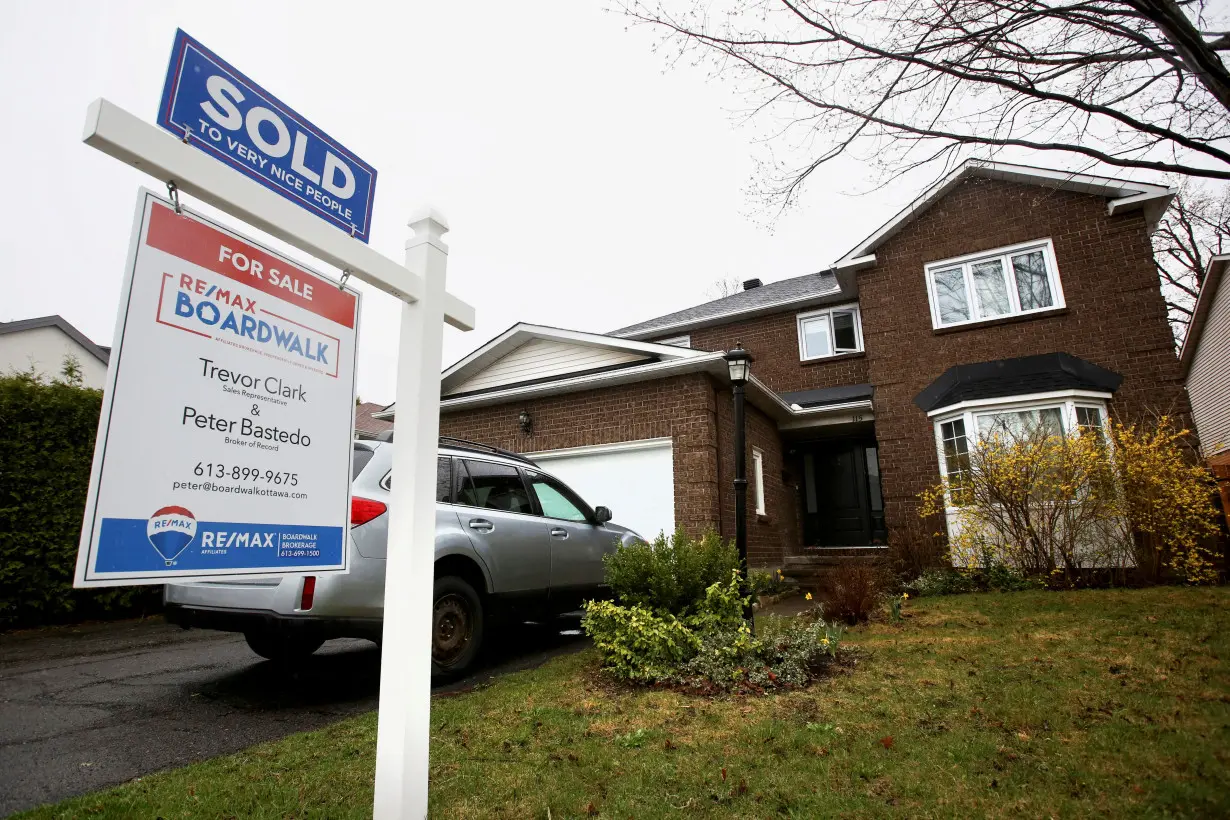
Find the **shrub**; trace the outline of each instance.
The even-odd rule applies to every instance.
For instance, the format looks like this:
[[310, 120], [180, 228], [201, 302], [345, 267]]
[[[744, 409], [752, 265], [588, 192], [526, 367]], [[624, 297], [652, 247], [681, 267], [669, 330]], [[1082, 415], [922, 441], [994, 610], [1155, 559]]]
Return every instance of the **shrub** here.
[[724, 583], [739, 566], [739, 559], [733, 544], [723, 541], [716, 533], [709, 531], [699, 539], [692, 538], [680, 530], [668, 538], [662, 533], [651, 544], [643, 542], [622, 546], [614, 553], [605, 557], [606, 579], [620, 604], [627, 606], [638, 606], [660, 613], [669, 613], [682, 617], [696, 613], [711, 585]]
[[157, 607], [161, 591], [158, 587], [124, 587], [101, 590], [73, 590], [72, 585], [102, 397], [101, 391], [81, 387], [72, 363], [67, 361], [63, 379], [47, 384], [28, 372], [0, 376], [0, 628], [43, 624], [75, 618], [125, 615], [146, 606]]
[[847, 559], [838, 564], [834, 572], [833, 579], [828, 585], [829, 599], [824, 605], [825, 616], [832, 619], [840, 619], [851, 625], [867, 620], [871, 612], [877, 608], [888, 581], [883, 568], [877, 563], [865, 560]]
[[1047, 581], [1044, 577], [1028, 576], [1018, 570], [1003, 564], [992, 565], [973, 569], [933, 569], [924, 571], [917, 579], [906, 584], [905, 589], [913, 595], [922, 596], [950, 595], [991, 591], [1006, 592], [1045, 588]]
[[838, 654], [841, 632], [823, 621], [800, 616], [795, 618], [766, 617], [758, 621], [759, 633], [754, 637], [746, 625], [727, 626], [704, 633], [696, 654], [672, 676], [673, 682], [689, 688], [703, 690], [763, 690], [803, 686], [819, 674]]
[[770, 571], [764, 570], [750, 570], [748, 574], [748, 587], [755, 601], [761, 596], [779, 594], [790, 587], [780, 569]]
[[681, 663], [694, 656], [700, 644], [695, 634], [676, 617], [670, 614], [659, 615], [641, 606], [623, 607], [608, 601], [591, 601], [586, 604], [586, 612], [581, 624], [602, 655], [604, 667], [620, 679], [644, 682], [652, 682], [665, 678]]

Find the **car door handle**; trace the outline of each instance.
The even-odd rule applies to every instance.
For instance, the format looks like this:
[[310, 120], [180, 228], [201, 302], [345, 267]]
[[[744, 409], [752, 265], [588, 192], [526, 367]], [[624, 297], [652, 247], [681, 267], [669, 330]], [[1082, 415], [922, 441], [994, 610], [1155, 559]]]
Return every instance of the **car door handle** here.
[[483, 519], [471, 519], [467, 525], [472, 529], [482, 532], [491, 532], [494, 528], [493, 522]]
[[554, 527], [550, 529], [550, 536], [557, 538], [566, 539], [568, 536], [568, 532], [566, 529], [558, 527]]

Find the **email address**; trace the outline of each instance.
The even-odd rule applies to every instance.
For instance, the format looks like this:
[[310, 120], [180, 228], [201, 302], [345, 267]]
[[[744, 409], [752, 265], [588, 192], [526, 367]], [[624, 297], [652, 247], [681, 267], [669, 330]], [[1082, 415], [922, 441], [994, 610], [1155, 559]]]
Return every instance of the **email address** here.
[[224, 494], [248, 495], [273, 498], [284, 498], [296, 500], [308, 499], [309, 494], [304, 492], [294, 492], [278, 489], [253, 485], [233, 484], [224, 484], [211, 481], [197, 481], [173, 481], [172, 490], [184, 490], [201, 491]]

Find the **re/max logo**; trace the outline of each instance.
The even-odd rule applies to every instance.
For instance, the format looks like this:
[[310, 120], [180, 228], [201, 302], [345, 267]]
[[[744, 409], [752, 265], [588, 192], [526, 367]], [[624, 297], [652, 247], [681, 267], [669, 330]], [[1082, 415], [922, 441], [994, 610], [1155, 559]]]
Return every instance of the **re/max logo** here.
[[203, 548], [275, 548], [274, 540], [276, 533], [271, 532], [263, 533], [252, 531], [248, 532], [220, 531], [208, 531], [201, 534]]

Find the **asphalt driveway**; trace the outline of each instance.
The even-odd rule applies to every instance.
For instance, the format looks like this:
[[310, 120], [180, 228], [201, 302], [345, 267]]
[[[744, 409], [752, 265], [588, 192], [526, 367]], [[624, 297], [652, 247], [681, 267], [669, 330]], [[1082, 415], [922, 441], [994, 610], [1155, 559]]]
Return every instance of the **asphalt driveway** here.
[[[240, 636], [204, 631], [185, 631], [157, 619], [45, 629], [0, 636], [0, 816], [121, 783], [142, 775], [231, 752], [295, 732], [310, 730], [377, 707], [380, 653], [372, 643], [356, 640], [330, 641], [298, 671], [286, 672], [252, 654]], [[579, 649], [585, 642], [578, 634], [526, 628], [503, 646], [475, 676], [435, 688], [438, 693], [468, 689], [501, 674], [535, 666], [554, 656]]]

